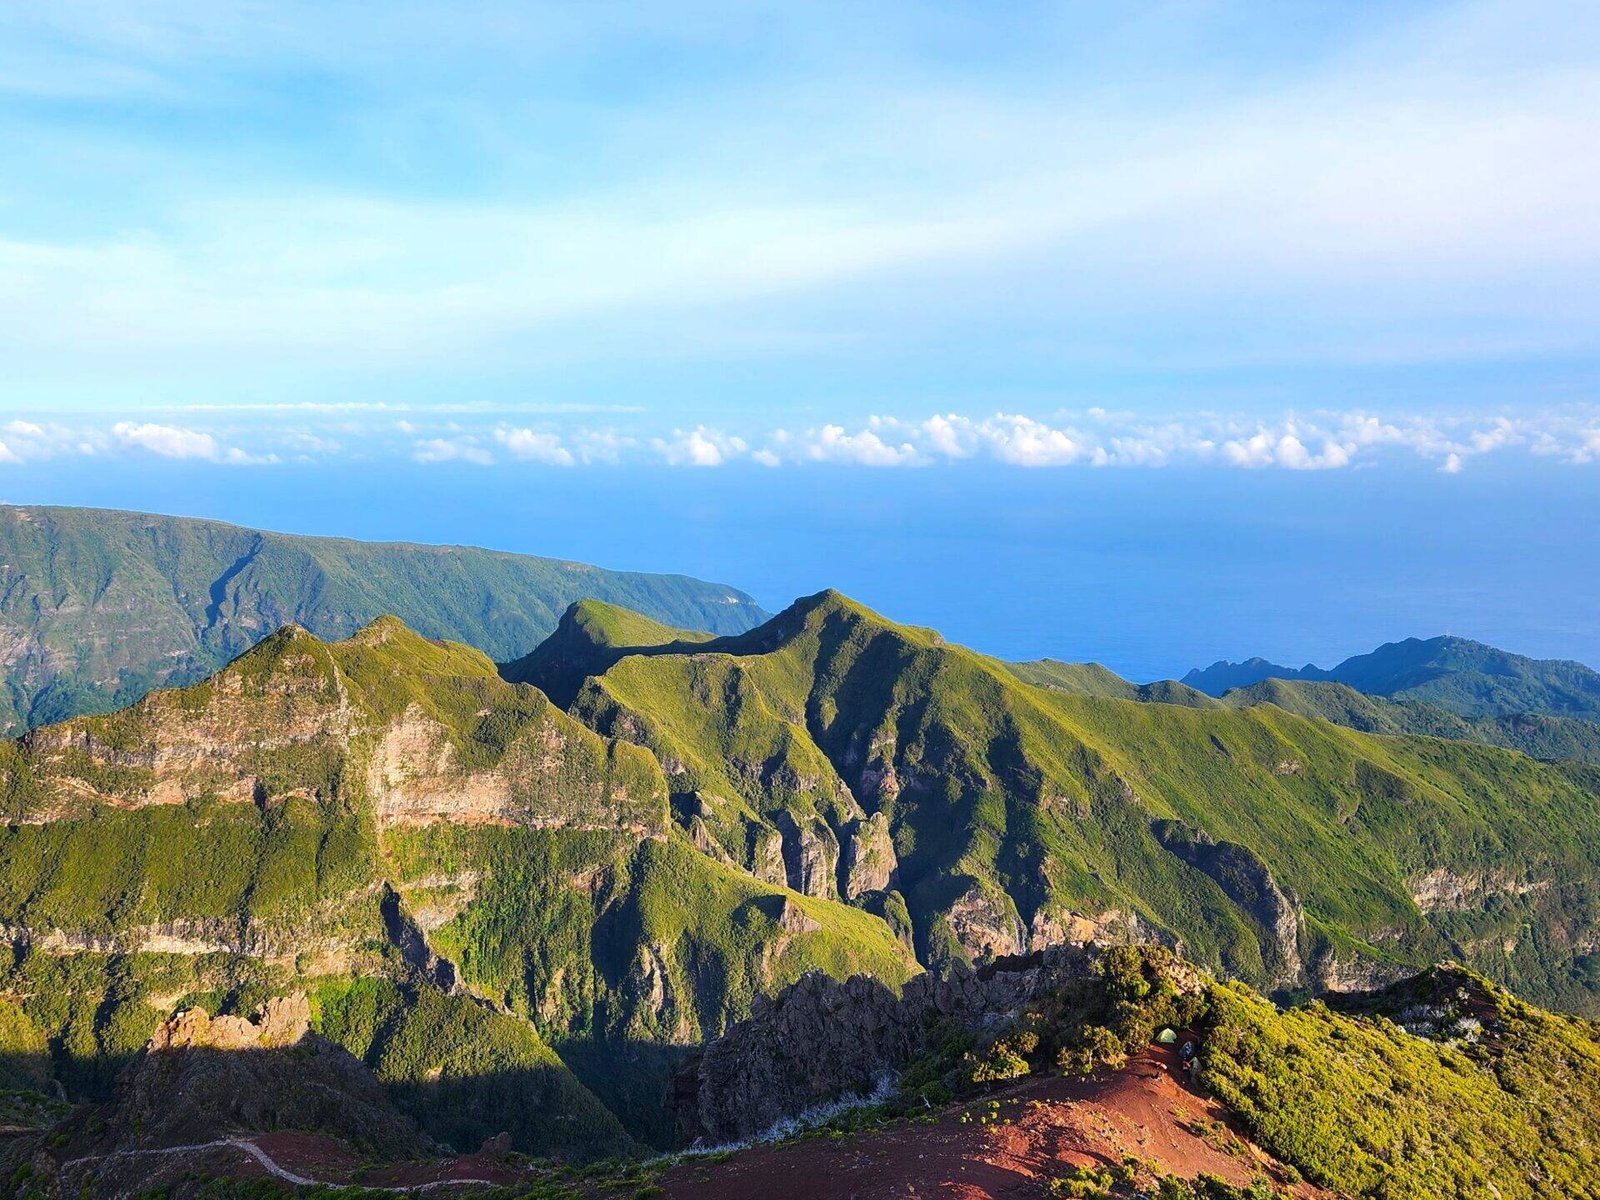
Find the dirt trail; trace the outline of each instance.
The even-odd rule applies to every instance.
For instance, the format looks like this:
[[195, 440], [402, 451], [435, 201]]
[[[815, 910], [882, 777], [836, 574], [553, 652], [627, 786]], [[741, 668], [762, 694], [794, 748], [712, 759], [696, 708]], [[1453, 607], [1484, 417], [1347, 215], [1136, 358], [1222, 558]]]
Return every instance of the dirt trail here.
[[[214, 1151], [230, 1149], [240, 1151], [272, 1177], [289, 1184], [301, 1187], [319, 1185], [340, 1186], [351, 1182], [348, 1169], [333, 1171], [341, 1178], [313, 1178], [286, 1167], [254, 1139], [235, 1137], [175, 1146], [121, 1151], [71, 1159], [61, 1164], [63, 1170], [120, 1159], [207, 1154]], [[460, 1159], [437, 1163], [408, 1165], [412, 1178], [370, 1184], [390, 1191], [418, 1193], [448, 1187], [499, 1186], [508, 1181], [504, 1178], [483, 1178], [465, 1174], [453, 1174], [469, 1160]], [[280, 1144], [273, 1148], [299, 1156], [328, 1157], [328, 1151], [320, 1144], [325, 1140], [313, 1135], [262, 1135], [262, 1141], [271, 1140]], [[417, 1174], [435, 1174], [437, 1178], [417, 1180]], [[335, 1151], [331, 1156], [336, 1160], [344, 1156]], [[226, 1177], [238, 1177], [230, 1171]]]
[[[1168, 1049], [1153, 1047], [1120, 1071], [1089, 1079], [1039, 1078], [943, 1113], [933, 1125], [904, 1124], [834, 1140], [824, 1137], [741, 1152], [725, 1162], [692, 1161], [663, 1176], [662, 1187], [672, 1200], [968, 1200], [1038, 1200], [1044, 1183], [1073, 1167], [1112, 1166], [1134, 1155], [1165, 1173], [1191, 1178], [1204, 1171], [1241, 1186], [1261, 1176], [1283, 1178], [1277, 1163], [1226, 1127], [1222, 1108], [1179, 1083], [1177, 1057]], [[1291, 1193], [1310, 1200], [1325, 1194], [1301, 1183]]]

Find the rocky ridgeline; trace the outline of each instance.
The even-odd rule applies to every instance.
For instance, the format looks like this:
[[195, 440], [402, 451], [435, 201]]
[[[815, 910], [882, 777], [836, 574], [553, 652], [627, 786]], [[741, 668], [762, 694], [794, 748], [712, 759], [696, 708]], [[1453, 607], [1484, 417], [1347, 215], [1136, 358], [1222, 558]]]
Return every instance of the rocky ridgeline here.
[[[975, 972], [958, 967], [947, 974], [924, 974], [908, 982], [900, 995], [868, 975], [856, 975], [842, 982], [814, 971], [772, 999], [756, 998], [750, 1015], [683, 1064], [674, 1077], [668, 1100], [685, 1140], [715, 1144], [752, 1138], [815, 1107], [848, 1097], [869, 1095], [925, 1049], [933, 1027], [953, 1022], [972, 1031], [1001, 1027], [1018, 1016], [1036, 997], [1093, 975], [1101, 953], [1091, 946], [1057, 946], [1028, 955], [1002, 958]], [[1174, 984], [1183, 992], [1199, 988], [1199, 974], [1179, 963]]]

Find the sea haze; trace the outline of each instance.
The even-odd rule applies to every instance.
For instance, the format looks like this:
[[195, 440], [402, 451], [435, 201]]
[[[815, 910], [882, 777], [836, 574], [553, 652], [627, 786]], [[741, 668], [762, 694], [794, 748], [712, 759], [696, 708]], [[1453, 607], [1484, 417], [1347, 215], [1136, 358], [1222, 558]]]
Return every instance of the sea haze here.
[[102, 505], [211, 517], [271, 529], [364, 538], [466, 543], [638, 569], [681, 572], [734, 584], [775, 610], [797, 595], [835, 586], [899, 621], [936, 627], [951, 639], [1003, 657], [1097, 660], [1139, 681], [1179, 675], [1192, 666], [1258, 654], [1289, 664], [1327, 665], [1390, 640], [1450, 632], [1536, 656], [1600, 661], [1600, 472], [1535, 462], [1514, 468], [1486, 465], [1449, 477], [1423, 467], [1325, 473], [1143, 470], [1006, 470], [969, 464], [917, 470], [727, 467], [720, 469], [491, 469], [451, 465], [237, 468], [184, 466], [165, 475], [112, 463], [94, 477], [29, 466], [8, 472], [6, 501]]

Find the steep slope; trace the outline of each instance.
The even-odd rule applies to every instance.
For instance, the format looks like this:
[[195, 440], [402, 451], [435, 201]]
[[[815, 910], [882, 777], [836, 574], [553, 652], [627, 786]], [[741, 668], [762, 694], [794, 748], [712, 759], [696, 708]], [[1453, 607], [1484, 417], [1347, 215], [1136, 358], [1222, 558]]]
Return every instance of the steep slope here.
[[702, 855], [671, 819], [663, 772], [648, 751], [592, 733], [532, 688], [504, 682], [487, 656], [464, 646], [427, 640], [385, 617], [344, 642], [326, 643], [293, 626], [276, 633], [201, 685], [154, 693], [123, 711], [45, 727], [0, 748], [0, 926], [13, 950], [0, 992], [50, 1044], [52, 1074], [75, 1098], [104, 1098], [118, 1070], [176, 1005], [247, 1014], [267, 997], [303, 991], [312, 998], [317, 1029], [362, 1060], [436, 1139], [464, 1148], [506, 1129], [520, 1148], [578, 1156], [615, 1150], [627, 1137], [592, 1089], [603, 1091], [638, 1136], [659, 1136], [661, 1116], [622, 1099], [656, 1094], [676, 1054], [746, 1011], [754, 997], [818, 967], [838, 973], [866, 970], [897, 984], [917, 969], [890, 931], [864, 913], [769, 885]]
[[599, 674], [625, 656], [668, 649], [685, 651], [714, 639], [712, 633], [675, 629], [628, 609], [599, 600], [589, 599], [574, 603], [563, 614], [552, 634], [525, 656], [500, 666], [501, 675], [512, 683], [534, 683], [561, 707], [569, 706], [586, 677]]
[[1214, 707], [1217, 701], [1211, 696], [1178, 681], [1166, 680], [1140, 685], [1124, 679], [1098, 663], [1074, 664], [1051, 659], [1006, 664], [1013, 674], [1029, 684], [1070, 694], [1104, 698], [1178, 704], [1190, 707]]
[[[1246, 685], [1230, 687], [1216, 696], [1170, 679], [1141, 685], [1123, 679], [1098, 664], [1070, 664], [1047, 659], [1006, 665], [1024, 683], [1067, 694], [1204, 708], [1223, 706], [1241, 709], [1268, 703], [1298, 715], [1328, 721], [1364, 732], [1397, 735], [1414, 734], [1477, 742], [1517, 750], [1539, 759], [1572, 759], [1600, 765], [1600, 722], [1580, 718], [1525, 713], [1471, 718], [1424, 701], [1369, 695], [1343, 683], [1268, 676]], [[1251, 677], [1259, 670], [1283, 670], [1258, 659], [1245, 664], [1218, 664], [1242, 668], [1239, 677]], [[1208, 686], [1217, 686], [1231, 675], [1226, 670], [1209, 678]]]
[[1326, 720], [1365, 732], [1395, 735], [1415, 734], [1478, 742], [1513, 749], [1541, 759], [1572, 759], [1600, 765], [1600, 723], [1582, 718], [1532, 714], [1468, 718], [1433, 704], [1412, 700], [1392, 700], [1363, 693], [1341, 683], [1272, 679], [1226, 692], [1218, 703], [1237, 708], [1269, 703], [1299, 715]]
[[1336, 682], [1367, 694], [1431, 704], [1467, 718], [1513, 716], [1526, 713], [1600, 720], [1600, 673], [1577, 662], [1532, 659], [1464, 638], [1446, 636], [1425, 640], [1413, 639], [1387, 644], [1370, 653], [1349, 658], [1332, 669], [1283, 667], [1255, 657], [1243, 663], [1217, 662], [1207, 669], [1190, 671], [1181, 682], [1213, 696], [1270, 679]]
[[87, 711], [110, 711], [155, 686], [182, 684], [203, 677], [285, 623], [296, 623], [323, 637], [345, 637], [381, 614], [394, 613], [426, 635], [459, 639], [501, 660], [523, 654], [552, 631], [563, 608], [587, 596], [617, 601], [668, 622], [727, 634], [749, 628], [765, 616], [748, 595], [685, 577], [608, 571], [580, 564], [471, 548], [368, 543], [262, 532], [209, 521], [93, 509], [0, 506], [0, 660], [5, 664], [6, 688], [0, 698], [0, 732], [14, 732]]
[[[1116, 1198], [1146, 1196], [1224, 1200], [1293, 1195], [1447, 1200], [1483, 1196], [1539, 1200], [1600, 1196], [1600, 1027], [1539, 1010], [1458, 965], [1434, 968], [1383, 992], [1280, 1009], [1243, 985], [1209, 979], [1153, 949], [1122, 948], [1077, 959], [1048, 954], [997, 965], [993, 972], [918, 982], [898, 1001], [866, 981], [804, 981], [707, 1048], [678, 1095], [687, 1116], [716, 1134], [750, 1127], [747, 1115], [797, 1117], [802, 1107], [861, 1093], [884, 1062], [898, 1070], [886, 1100], [841, 1114], [827, 1140], [803, 1139], [670, 1173], [664, 1181], [673, 1197], [958, 1195], [976, 1198], [1039, 1194]], [[1165, 1026], [1199, 1051], [1193, 1078], [1154, 1035]]]
[[1239, 711], [1130, 702], [1027, 686], [1005, 665], [947, 644], [934, 632], [893, 625], [833, 592], [805, 599], [754, 631], [681, 650], [660, 646], [618, 658], [580, 689], [570, 710], [600, 732], [649, 747], [666, 769], [675, 815], [699, 844], [745, 870], [820, 897], [840, 896], [909, 931], [922, 962], [932, 965], [1009, 953], [1060, 939], [1152, 937], [1182, 943], [1195, 959], [1269, 987], [1345, 983], [1455, 953], [1531, 994], [1590, 1012], [1596, 1005], [1590, 955], [1600, 930], [1600, 811], [1595, 774], [1577, 765], [1546, 765], [1500, 749], [1428, 738], [1378, 738], [1264, 705]]

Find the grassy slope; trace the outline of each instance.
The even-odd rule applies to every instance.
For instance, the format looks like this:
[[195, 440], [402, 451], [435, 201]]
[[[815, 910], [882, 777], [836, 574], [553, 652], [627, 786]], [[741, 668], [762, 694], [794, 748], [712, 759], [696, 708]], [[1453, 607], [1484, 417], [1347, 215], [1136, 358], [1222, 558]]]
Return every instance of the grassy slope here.
[[[573, 708], [600, 727], [633, 737], [684, 764], [672, 787], [727, 789], [753, 811], [793, 802], [765, 784], [774, 764], [804, 766], [814, 782], [808, 795], [825, 814], [834, 777], [847, 783], [864, 807], [887, 814], [900, 858], [900, 879], [924, 962], [959, 956], [951, 909], [956, 900], [979, 894], [1007, 919], [1120, 910], [1181, 938], [1195, 958], [1268, 983], [1283, 969], [1274, 942], [1247, 904], [1161, 846], [1152, 822], [1172, 819], [1248, 848], [1305, 906], [1308, 950], [1421, 963], [1451, 951], [1541, 997], [1588, 1010], [1595, 1004], [1581, 939], [1600, 922], [1593, 877], [1600, 858], [1600, 818], [1593, 779], [1577, 768], [1544, 764], [1493, 748], [1422, 738], [1377, 738], [1264, 706], [1241, 711], [1112, 700], [1028, 687], [1000, 663], [946, 644], [933, 632], [891, 625], [838, 595], [826, 594], [798, 604], [756, 631], [698, 646], [693, 654], [652, 652], [623, 658], [586, 686]], [[1488, 872], [1494, 894], [1469, 896], [1466, 911], [1423, 915], [1412, 901], [1407, 880], [1440, 867], [1469, 878]]]
[[[77, 1094], [103, 1094], [118, 1063], [141, 1046], [160, 1016], [185, 995], [243, 1012], [271, 992], [310, 986], [324, 999], [325, 1028], [365, 1058], [439, 1136], [462, 1145], [505, 1127], [501, 1108], [521, 1112], [513, 1131], [528, 1148], [583, 1153], [616, 1146], [617, 1125], [546, 1047], [547, 1038], [582, 1062], [615, 1102], [659, 1089], [672, 1054], [665, 1044], [696, 1039], [746, 1011], [752, 996], [818, 966], [839, 975], [866, 969], [897, 982], [916, 969], [884, 926], [861, 912], [763, 885], [706, 859], [667, 823], [660, 767], [638, 747], [606, 741], [558, 710], [537, 690], [504, 682], [487, 656], [463, 646], [426, 641], [390, 619], [332, 646], [292, 628], [266, 640], [207, 683], [152, 695], [117, 715], [86, 717], [0, 750], [0, 791], [12, 823], [0, 828], [0, 922], [98, 940], [101, 949], [59, 957], [23, 949], [0, 985], [50, 1037], [58, 1072]], [[632, 817], [656, 836], [494, 826], [376, 829], [366, 771], [379, 733], [409, 711], [439, 723], [460, 771], [501, 769], [536, 824], [599, 812]], [[463, 997], [445, 997], [410, 976], [385, 945], [378, 905], [382, 880], [391, 879], [411, 903], [437, 899], [437, 879], [472, 871], [474, 897], [457, 919], [436, 932], [436, 948], [459, 959], [464, 981], [521, 1016], [494, 1016]], [[125, 809], [160, 781], [150, 763], [194, 735], [226, 750], [221, 760], [163, 772], [180, 783], [184, 802]], [[153, 925], [247, 950], [193, 956], [126, 952]], [[290, 748], [263, 742], [293, 719], [321, 731]], [[258, 778], [257, 803], [226, 802], [219, 795], [242, 774]], [[639, 987], [598, 999], [653, 954], [664, 995], [641, 966]], [[66, 819], [42, 820], [67, 795]], [[98, 789], [98, 799], [82, 797], [76, 779]], [[448, 1087], [422, 1086], [439, 1069]], [[641, 1115], [635, 1132], [661, 1134]]]
[[[1517, 750], [1540, 759], [1571, 759], [1600, 764], [1600, 723], [1581, 717], [1547, 715], [1534, 712], [1468, 717], [1434, 703], [1366, 694], [1346, 684], [1331, 681], [1271, 677], [1210, 695], [1186, 684], [1169, 680], [1137, 686], [1097, 664], [1070, 664], [1047, 659], [1006, 665], [1019, 678], [1032, 685], [1069, 694], [1172, 704], [1201, 708], [1224, 706], [1240, 709], [1271, 703], [1297, 715], [1325, 720], [1364, 732], [1394, 735], [1416, 734], [1477, 742]], [[1239, 664], [1242, 679], [1252, 674], [1251, 664]], [[1262, 670], [1283, 670], [1266, 663]]]
[[571, 602], [590, 596], [616, 601], [674, 623], [726, 633], [746, 629], [764, 616], [748, 596], [726, 587], [677, 576], [607, 571], [581, 564], [470, 548], [367, 543], [259, 532], [216, 522], [104, 510], [0, 506], [0, 631], [24, 647], [10, 665], [0, 705], [0, 730], [26, 728], [87, 711], [109, 711], [159, 684], [183, 683], [204, 676], [286, 622], [297, 622], [322, 637], [344, 637], [383, 613], [394, 613], [426, 635], [467, 641], [500, 660], [523, 654], [554, 628], [559, 614]]
[[1178, 704], [1190, 707], [1215, 707], [1219, 701], [1204, 693], [1171, 679], [1140, 685], [1124, 679], [1098, 663], [1077, 664], [1048, 659], [1004, 664], [1014, 675], [1031, 685], [1068, 694], [1106, 698]]
[[1257, 658], [1244, 663], [1220, 662], [1185, 675], [1184, 682], [1215, 696], [1268, 679], [1342, 683], [1362, 693], [1433, 705], [1468, 718], [1513, 716], [1526, 713], [1600, 720], [1600, 672], [1573, 661], [1532, 659], [1467, 639], [1447, 636], [1389, 643], [1368, 654], [1352, 657], [1330, 670], [1285, 667]]
[[1395, 700], [1365, 694], [1341, 683], [1271, 679], [1226, 693], [1219, 702], [1238, 709], [1269, 703], [1300, 715], [1327, 720], [1362, 731], [1394, 735], [1415, 734], [1479, 742], [1514, 749], [1541, 759], [1566, 758], [1600, 764], [1600, 723], [1582, 718], [1531, 713], [1467, 717], [1437, 705], [1411, 699]]
[[[1383, 1200], [1448, 1200], [1468, 1196], [1551, 1200], [1600, 1196], [1600, 1032], [1594, 1024], [1537, 1010], [1468, 973], [1445, 968], [1408, 983], [1364, 1012], [1337, 1012], [1320, 1003], [1280, 1012], [1239, 986], [1210, 988], [1210, 1033], [1201, 1053], [1205, 1084], [1239, 1114], [1256, 1140], [1308, 1177], [1345, 1195]], [[1425, 1036], [1403, 1031], [1394, 1021], [1420, 1021]]]

